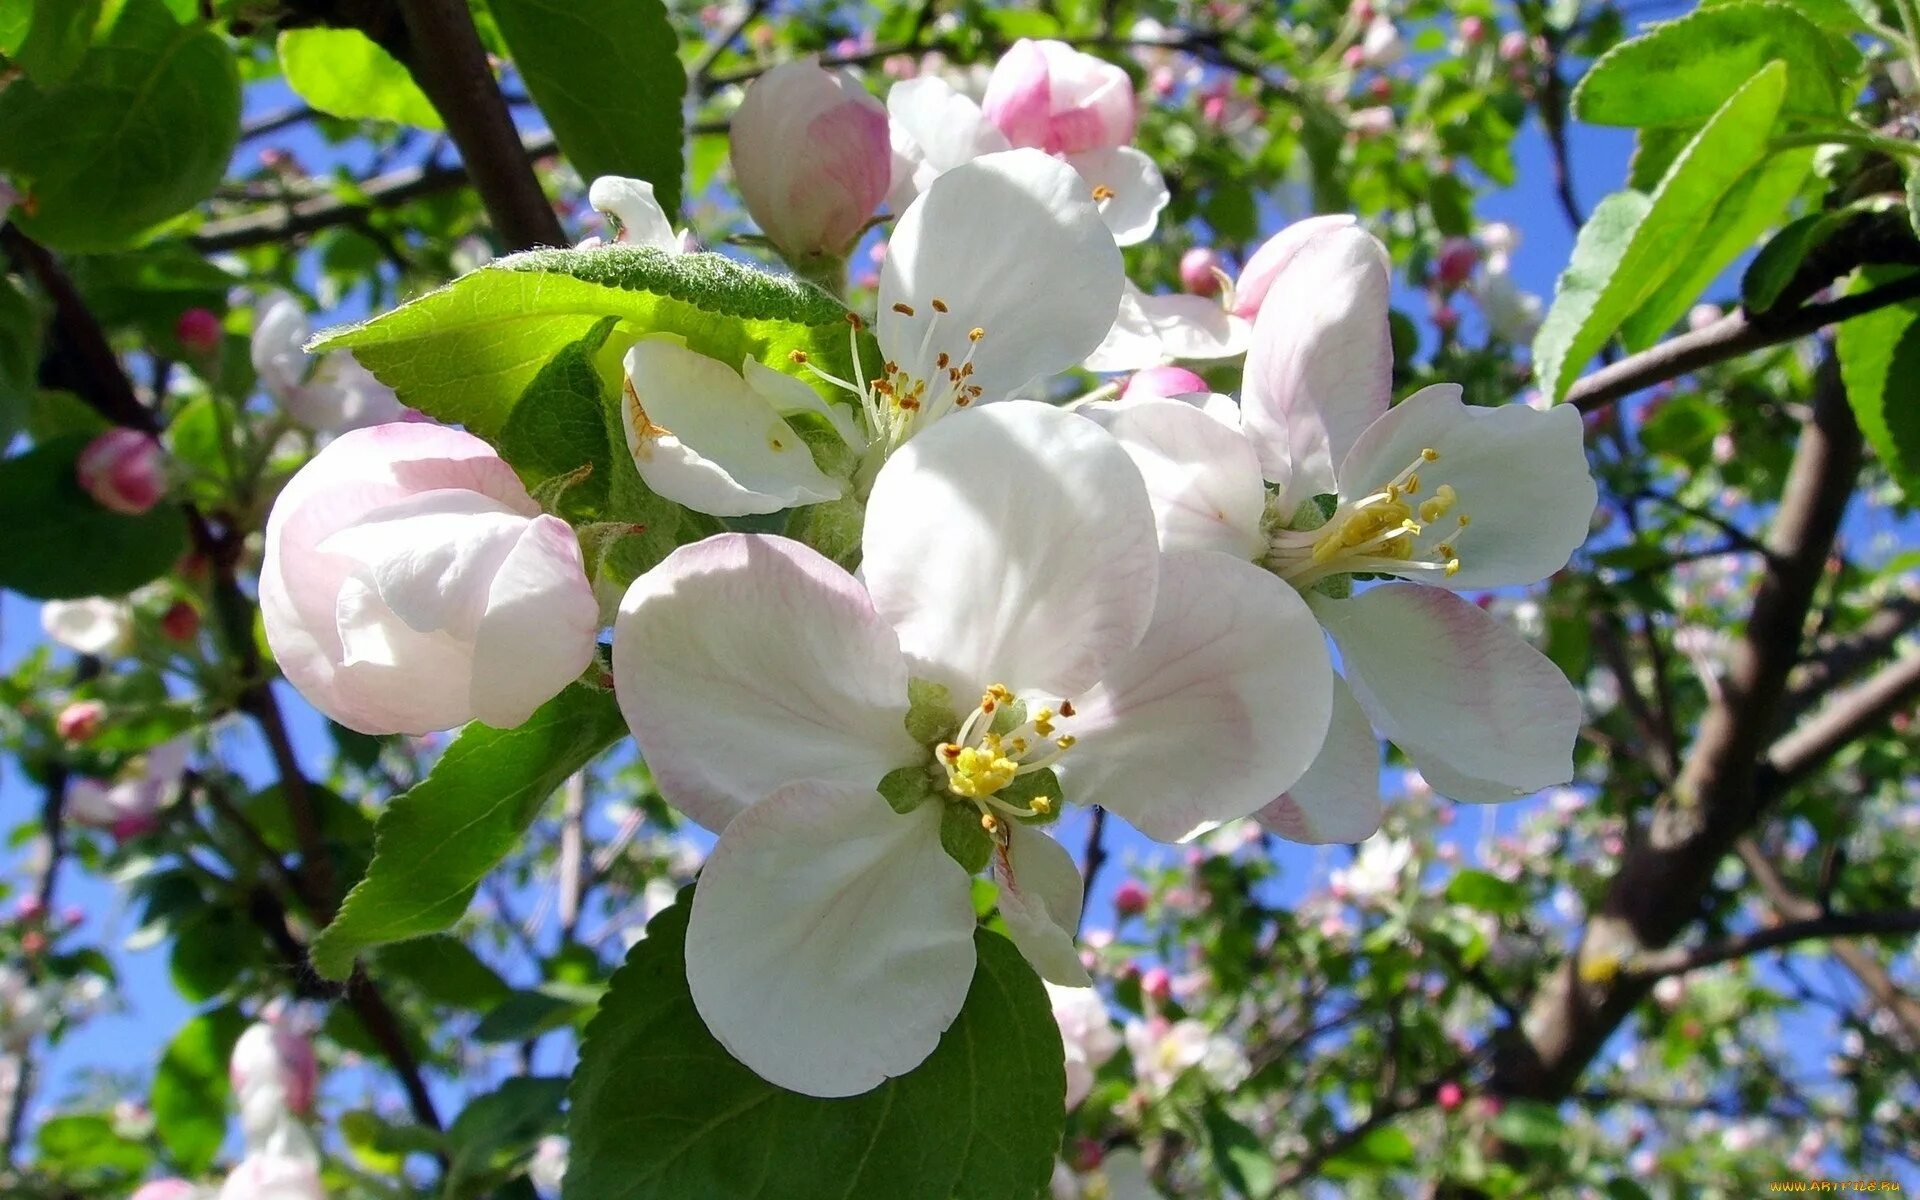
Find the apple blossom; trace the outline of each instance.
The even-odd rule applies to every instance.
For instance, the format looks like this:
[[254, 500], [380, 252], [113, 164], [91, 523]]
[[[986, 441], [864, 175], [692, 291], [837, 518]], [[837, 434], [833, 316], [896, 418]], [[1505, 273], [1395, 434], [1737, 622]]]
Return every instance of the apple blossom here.
[[1459, 288], [1468, 282], [1480, 260], [1480, 247], [1470, 238], [1456, 236], [1444, 239], [1434, 260], [1434, 279], [1442, 289], [1449, 291]]
[[1054, 1018], [1060, 1030], [1064, 1050], [1067, 1086], [1066, 1108], [1075, 1109], [1091, 1090], [1095, 1074], [1120, 1049], [1121, 1037], [1099, 992], [1090, 987], [1063, 987], [1050, 982], [1046, 986]]
[[[1400, 747], [1438, 790], [1460, 801], [1498, 801], [1569, 780], [1579, 701], [1558, 668], [1507, 626], [1447, 589], [1501, 587], [1535, 582], [1561, 568], [1584, 538], [1597, 499], [1573, 408], [1468, 407], [1456, 385], [1430, 386], [1390, 409], [1389, 269], [1384, 247], [1359, 229], [1336, 226], [1318, 231], [1291, 259], [1274, 288], [1290, 302], [1263, 306], [1247, 363], [1238, 423], [1221, 407], [1159, 400], [1110, 406], [1101, 419], [1133, 455], [1149, 485], [1164, 546], [1221, 550], [1252, 558], [1302, 590], [1339, 650], [1344, 672], [1324, 753], [1298, 787], [1262, 816], [1277, 833], [1302, 841], [1358, 841], [1379, 822], [1377, 729]], [[1355, 574], [1413, 580], [1355, 589]]]
[[1050, 982], [1088, 985], [1073, 943], [1082, 885], [1071, 858], [1043, 829], [1062, 800], [1100, 804], [1160, 841], [1254, 810], [1296, 779], [1321, 744], [1327, 718], [1328, 658], [1296, 593], [1224, 554], [1158, 552], [1144, 486], [1121, 448], [1084, 417], [1028, 401], [971, 410], [914, 438], [878, 472], [866, 512], [860, 580], [786, 538], [729, 533], [678, 550], [632, 585], [613, 637], [616, 693], [664, 798], [720, 837], [694, 895], [687, 938], [687, 972], [696, 1008], [732, 1054], [771, 1082], [816, 1096], [856, 1095], [921, 1063], [958, 1012], [975, 967], [969, 875], [990, 864], [1001, 885], [1001, 912], [1020, 950]]
[[304, 346], [309, 334], [308, 319], [302, 303], [284, 291], [269, 292], [257, 306], [249, 353], [257, 377], [289, 417], [305, 428], [320, 433], [337, 433], [399, 419], [404, 411], [391, 389], [380, 383], [345, 350], [323, 355], [309, 376]]
[[122, 840], [149, 831], [156, 826], [155, 813], [174, 795], [185, 772], [190, 748], [189, 738], [184, 735], [158, 745], [127, 762], [116, 779], [108, 781], [77, 777], [68, 784], [65, 812], [70, 819], [87, 826], [109, 830]]
[[166, 490], [164, 454], [157, 440], [139, 430], [116, 428], [98, 435], [82, 450], [76, 461], [76, 477], [82, 489], [103, 507], [122, 514], [138, 515], [148, 512], [160, 501]]
[[587, 667], [593, 656], [600, 617], [574, 533], [563, 520], [542, 513], [510, 467], [486, 444], [469, 434], [429, 424], [397, 423], [349, 432], [322, 450], [290, 480], [268, 516], [259, 591], [266, 635], [282, 671], [313, 705], [341, 724], [365, 733], [427, 733], [478, 719], [501, 728], [516, 726]]
[[309, 1144], [304, 1152], [278, 1146], [250, 1153], [233, 1169], [220, 1190], [218, 1200], [327, 1200], [327, 1193], [319, 1174], [317, 1153]]
[[1367, 25], [1359, 46], [1363, 63], [1376, 68], [1391, 66], [1401, 58], [1404, 48], [1398, 28], [1390, 18], [1376, 15]]
[[122, 653], [131, 646], [133, 635], [133, 613], [124, 601], [99, 597], [46, 601], [40, 609], [41, 629], [51, 641], [81, 654], [108, 657]]
[[1153, 1187], [1142, 1156], [1133, 1148], [1119, 1148], [1102, 1155], [1098, 1161], [1078, 1172], [1064, 1162], [1057, 1165], [1050, 1187], [1050, 1200], [1160, 1200], [1161, 1193]]
[[551, 1135], [541, 1138], [527, 1167], [527, 1177], [543, 1200], [559, 1200], [570, 1157], [570, 1144], [567, 1138]]
[[1291, 223], [1268, 239], [1249, 257], [1234, 282], [1229, 306], [1235, 314], [1250, 321], [1258, 315], [1274, 282], [1305, 246], [1321, 235], [1332, 230], [1356, 226], [1357, 218], [1349, 214], [1327, 214], [1308, 218]]
[[1113, 901], [1116, 912], [1123, 917], [1137, 915], [1146, 911], [1150, 901], [1150, 895], [1145, 886], [1136, 880], [1129, 879], [1124, 881], [1116, 888]]
[[653, 186], [649, 181], [619, 176], [603, 176], [595, 179], [588, 189], [588, 203], [607, 220], [611, 237], [589, 237], [578, 244], [575, 249], [592, 249], [604, 244], [625, 244], [659, 250], [672, 256], [691, 250], [691, 231], [674, 232], [669, 217], [656, 199]]
[[105, 704], [98, 700], [85, 700], [71, 703], [62, 708], [55, 718], [55, 731], [63, 741], [76, 744], [88, 741], [98, 733], [106, 712]]
[[300, 1116], [311, 1113], [318, 1068], [312, 1044], [289, 1015], [276, 1009], [265, 1013], [260, 1020], [248, 1027], [236, 1042], [230, 1058], [229, 1075], [232, 1088], [244, 1115], [260, 1096], [267, 1096], [275, 1106]]
[[755, 221], [787, 261], [800, 269], [812, 261], [843, 261], [888, 191], [892, 168], [887, 110], [849, 72], [824, 70], [814, 58], [784, 62], [753, 81], [731, 123], [730, 160], [742, 200]]
[[894, 151], [892, 204], [899, 208], [940, 175], [978, 157], [1011, 148], [1033, 148], [1064, 159], [1079, 175], [1081, 189], [1092, 199], [1119, 245], [1133, 245], [1149, 237], [1170, 195], [1158, 167], [1148, 156], [1130, 146], [1137, 113], [1131, 81], [1122, 69], [1058, 41], [1019, 40], [995, 66], [979, 105], [939, 78], [925, 77], [896, 84], [887, 95]]
[[190, 353], [204, 357], [212, 354], [219, 349], [224, 333], [220, 319], [217, 314], [206, 308], [195, 306], [182, 312], [175, 325], [176, 340]]
[[179, 1177], [149, 1181], [133, 1192], [129, 1200], [210, 1200], [211, 1192]]
[[1141, 400], [1211, 394], [1204, 378], [1184, 368], [1169, 366], [1145, 367], [1131, 374], [1121, 387], [1118, 399], [1124, 400]]
[[1170, 1022], [1162, 1016], [1127, 1022], [1123, 1033], [1137, 1079], [1151, 1096], [1165, 1096], [1187, 1071], [1197, 1068], [1229, 1089], [1244, 1079], [1248, 1066], [1244, 1054], [1226, 1038], [1213, 1035], [1203, 1023], [1191, 1018]]
[[1371, 904], [1389, 897], [1398, 892], [1407, 867], [1413, 860], [1413, 843], [1406, 839], [1385, 837], [1376, 834], [1361, 845], [1353, 862], [1347, 867], [1333, 871], [1328, 882], [1335, 897], [1363, 905]]
[[830, 375], [797, 351], [793, 360], [857, 400], [857, 413], [824, 401], [810, 386], [751, 359], [739, 371], [665, 338], [642, 339], [627, 354], [623, 421], [638, 472], [654, 491], [695, 510], [728, 517], [838, 499], [845, 484], [822, 473], [788, 417], [807, 410], [825, 417], [851, 449], [866, 452], [864, 483], [881, 460], [935, 420], [980, 401], [1004, 399], [1028, 384], [1076, 364], [1111, 325], [1123, 277], [1119, 252], [1070, 168], [1034, 150], [989, 155], [944, 174], [906, 209], [897, 224], [882, 266], [875, 337], [887, 368], [870, 381], [859, 366], [859, 326], [853, 332], [853, 380]]
[[1192, 247], [1183, 254], [1179, 263], [1179, 274], [1182, 286], [1187, 292], [1201, 296], [1213, 296], [1220, 292], [1225, 272], [1220, 253], [1209, 247]]

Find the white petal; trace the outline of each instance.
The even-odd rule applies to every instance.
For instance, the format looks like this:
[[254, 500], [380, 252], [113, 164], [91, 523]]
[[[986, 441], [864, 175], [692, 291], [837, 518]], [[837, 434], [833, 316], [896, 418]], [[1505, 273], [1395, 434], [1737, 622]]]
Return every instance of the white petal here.
[[[1121, 257], [1080, 177], [1070, 167], [1037, 150], [1019, 150], [983, 157], [949, 171], [912, 204], [896, 225], [882, 269], [876, 337], [884, 354], [915, 379], [945, 378], [934, 362], [943, 352], [956, 362], [972, 357], [973, 381], [990, 401], [1008, 396], [1027, 383], [1077, 364], [1094, 350], [1113, 323], [1125, 277]], [[968, 340], [973, 329], [985, 331], [977, 345]], [[943, 301], [949, 312], [937, 312], [933, 300]]]
[[473, 643], [443, 631], [420, 632], [411, 627], [387, 606], [365, 568], [343, 580], [335, 598], [334, 624], [342, 652], [330, 683], [336, 693], [351, 698], [351, 709], [341, 708], [342, 723], [357, 729], [418, 735], [459, 726], [471, 718]]
[[612, 241], [678, 253], [681, 239], [673, 232], [668, 216], [658, 202], [651, 183], [640, 179], [614, 176], [603, 176], [593, 180], [588, 193], [589, 204], [598, 212], [612, 216], [620, 226]]
[[600, 613], [573, 530], [559, 518], [543, 515], [527, 522], [518, 540], [493, 577], [475, 640], [472, 695], [474, 717], [497, 728], [515, 728], [581, 673], [594, 660]]
[[1092, 987], [1092, 981], [1081, 961], [1074, 940], [1083, 904], [1083, 879], [1070, 854], [1043, 830], [1009, 821], [1009, 848], [996, 857], [996, 873], [1001, 885], [999, 908], [1015, 945], [1046, 982], [1072, 987]]
[[[290, 416], [318, 431], [341, 432], [401, 420], [406, 412], [393, 390], [382, 383], [347, 351], [336, 351], [322, 357], [309, 384], [301, 391], [299, 399], [289, 398], [285, 405]], [[302, 415], [302, 408], [325, 413], [324, 422], [306, 420]]]
[[1058, 765], [1067, 798], [1077, 803], [1104, 805], [1158, 841], [1177, 842], [1207, 823], [1249, 815], [1295, 784], [1322, 746], [1331, 713], [1331, 668], [1324, 640], [1296, 591], [1260, 567], [1212, 551], [1166, 553], [1153, 623], [1137, 650], [1119, 663], [1083, 701], [1067, 729], [1081, 740]]
[[638, 472], [652, 490], [694, 510], [720, 516], [739, 516], [838, 499], [843, 486], [819, 470], [804, 439], [732, 367], [664, 338], [645, 338], [634, 344], [624, 360], [629, 384], [623, 400], [623, 423]]
[[1107, 1186], [1107, 1200], [1161, 1200], [1160, 1193], [1153, 1187], [1140, 1152], [1129, 1149], [1119, 1149], [1110, 1153], [1103, 1159], [1100, 1170]]
[[1334, 470], [1364, 429], [1388, 408], [1392, 355], [1388, 318], [1389, 266], [1385, 248], [1370, 235], [1354, 227], [1334, 226], [1316, 235], [1289, 260], [1255, 318], [1242, 398], [1243, 423], [1259, 447], [1269, 480], [1287, 483], [1289, 504], [1335, 490]]
[[1387, 483], [1430, 447], [1440, 456], [1419, 470], [1423, 496], [1445, 483], [1458, 492], [1458, 506], [1439, 520], [1449, 524], [1465, 513], [1473, 521], [1455, 542], [1461, 567], [1443, 586], [1478, 589], [1537, 582], [1563, 567], [1587, 535], [1598, 494], [1585, 456], [1581, 415], [1569, 405], [1542, 411], [1520, 403], [1491, 408], [1464, 404], [1458, 385], [1435, 385], [1410, 396], [1367, 429], [1340, 467], [1340, 495], [1356, 499]]
[[1200, 407], [1177, 400], [1151, 400], [1113, 406], [1100, 421], [1117, 438], [1142, 473], [1155, 514], [1162, 549], [1216, 550], [1251, 562], [1266, 549], [1260, 529], [1266, 498], [1255, 448], [1243, 434]]
[[1288, 840], [1306, 844], [1359, 843], [1378, 831], [1383, 817], [1379, 786], [1381, 752], [1379, 738], [1344, 678], [1334, 677], [1332, 718], [1325, 743], [1309, 770], [1288, 791], [1254, 815], [1270, 831]]
[[716, 1038], [739, 1060], [771, 1083], [809, 1095], [831, 1097], [858, 1095], [921, 1064], [959, 1013], [976, 966], [969, 876], [940, 848], [938, 804], [897, 815], [873, 792], [818, 782], [784, 787], [735, 818], [709, 856], [694, 896], [686, 942], [688, 980], [696, 1006]]
[[886, 94], [891, 138], [896, 158], [889, 204], [897, 215], [943, 173], [977, 158], [1012, 148], [1005, 136], [985, 116], [978, 104], [937, 76], [929, 75], [895, 83]]
[[283, 402], [302, 385], [308, 366], [303, 346], [309, 333], [307, 316], [301, 303], [285, 291], [274, 291], [267, 294], [256, 308], [254, 328], [250, 344], [251, 363], [263, 386]]
[[1377, 728], [1415, 760], [1437, 789], [1445, 791], [1429, 768], [1488, 785], [1458, 799], [1485, 801], [1517, 797], [1573, 778], [1572, 752], [1581, 721], [1581, 704], [1560, 669], [1506, 626], [1463, 598], [1442, 589], [1395, 582], [1368, 588], [1345, 600], [1313, 599], [1313, 610], [1336, 640], [1354, 694]]
[[376, 588], [384, 605], [417, 633], [444, 631], [462, 638], [472, 638], [484, 614], [493, 577], [521, 537], [529, 519], [489, 496], [465, 489], [439, 489], [410, 496], [375, 511], [317, 544], [320, 553], [350, 558], [366, 568], [365, 579]]
[[1112, 195], [1099, 202], [1101, 216], [1119, 245], [1126, 246], [1144, 242], [1153, 232], [1159, 215], [1169, 202], [1170, 194], [1162, 173], [1151, 158], [1136, 148], [1123, 146], [1088, 150], [1068, 156], [1068, 161], [1091, 188], [1103, 188]]
[[618, 701], [666, 800], [709, 829], [720, 830], [740, 811], [790, 781], [817, 779], [872, 789], [889, 770], [921, 760], [924, 751], [905, 734], [908, 669], [892, 631], [875, 613], [866, 593], [848, 573], [798, 542], [763, 535], [725, 534], [677, 550], [631, 585], [614, 626], [613, 664]]
[[1101, 343], [1083, 364], [1090, 370], [1101, 372], [1137, 370], [1156, 366], [1175, 359], [1204, 360], [1230, 357], [1247, 351], [1252, 324], [1228, 312], [1214, 299], [1181, 293], [1158, 295], [1146, 294], [1128, 282], [1114, 323]]
[[802, 411], [816, 413], [824, 417], [845, 442], [856, 450], [864, 448], [866, 441], [854, 414], [847, 405], [830, 403], [805, 382], [776, 370], [753, 358], [743, 361], [742, 375], [748, 386], [782, 416], [789, 416]]
[[964, 707], [989, 683], [1071, 698], [1098, 681], [1110, 663], [1134, 647], [1149, 624], [1159, 567], [1151, 510], [1141, 477], [1117, 441], [1084, 417], [1032, 402], [1015, 401], [962, 412], [928, 428], [896, 452], [877, 475], [866, 512], [862, 571], [877, 610], [891, 622], [921, 675], [950, 686]]

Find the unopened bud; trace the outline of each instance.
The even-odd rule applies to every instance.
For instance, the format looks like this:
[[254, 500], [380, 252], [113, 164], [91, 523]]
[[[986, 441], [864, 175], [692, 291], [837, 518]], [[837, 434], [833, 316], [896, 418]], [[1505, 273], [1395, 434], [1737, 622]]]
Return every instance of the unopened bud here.
[[58, 736], [64, 741], [76, 744], [88, 741], [98, 733], [105, 713], [105, 705], [97, 700], [84, 700], [68, 704], [56, 717], [55, 726]]
[[122, 428], [100, 434], [81, 452], [76, 463], [76, 474], [80, 485], [96, 502], [113, 511], [130, 515], [142, 514], [155, 507], [165, 492], [162, 450], [155, 439], [139, 431]]
[[221, 322], [216, 314], [204, 307], [192, 307], [183, 312], [176, 322], [175, 335], [180, 344], [191, 354], [203, 357], [211, 355], [219, 349], [223, 334]]
[[1194, 247], [1184, 253], [1179, 264], [1179, 273], [1183, 289], [1192, 294], [1202, 296], [1214, 296], [1221, 290], [1222, 262], [1218, 253], [1210, 247]]
[[200, 618], [197, 609], [187, 601], [181, 600], [171, 605], [160, 619], [160, 628], [164, 635], [173, 641], [183, 643], [191, 641], [198, 633], [200, 626]]
[[1119, 915], [1123, 917], [1138, 915], [1146, 911], [1150, 898], [1148, 891], [1142, 884], [1135, 880], [1129, 879], [1120, 884], [1114, 894], [1114, 906]]

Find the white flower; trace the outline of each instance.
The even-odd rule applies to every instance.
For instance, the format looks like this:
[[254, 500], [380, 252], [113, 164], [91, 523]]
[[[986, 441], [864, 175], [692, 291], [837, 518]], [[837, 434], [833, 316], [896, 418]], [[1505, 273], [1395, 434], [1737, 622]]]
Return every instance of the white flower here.
[[608, 220], [611, 237], [590, 237], [579, 243], [575, 249], [591, 249], [606, 244], [626, 244], [655, 249], [671, 255], [681, 254], [689, 249], [690, 235], [685, 231], [677, 233], [672, 229], [669, 217], [657, 201], [652, 183], [643, 180], [616, 176], [603, 176], [595, 179], [588, 190], [588, 203]]
[[543, 1200], [559, 1200], [570, 1157], [570, 1143], [565, 1137], [550, 1135], [541, 1139], [527, 1168], [527, 1177]]
[[1249, 1068], [1244, 1055], [1230, 1040], [1212, 1035], [1204, 1024], [1192, 1018], [1171, 1022], [1159, 1017], [1129, 1021], [1125, 1027], [1125, 1038], [1137, 1080], [1154, 1096], [1165, 1095], [1188, 1070], [1198, 1067], [1228, 1090], [1243, 1081]]
[[1083, 1101], [1091, 1089], [1095, 1074], [1119, 1049], [1121, 1041], [1105, 1003], [1097, 991], [1089, 987], [1064, 987], [1048, 982], [1046, 986], [1055, 1020], [1059, 1027], [1064, 1049], [1067, 1085], [1066, 1106], [1070, 1111]]
[[[632, 586], [615, 624], [614, 669], [618, 699], [665, 799], [720, 836], [694, 895], [687, 940], [688, 982], [707, 1025], [735, 1056], [772, 1082], [817, 1096], [856, 1095], [921, 1063], [958, 1012], [975, 967], [969, 873], [943, 846], [943, 836], [991, 861], [1001, 885], [1001, 912], [1022, 951], [1051, 982], [1088, 985], [1072, 938], [1082, 886], [1071, 856], [1030, 819], [1053, 815], [1044, 770], [1057, 771], [1056, 797], [1102, 805], [1164, 842], [1256, 809], [1297, 777], [1324, 737], [1331, 672], [1303, 603], [1273, 577], [1220, 554], [1158, 552], [1145, 490], [1123, 451], [1087, 419], [1040, 404], [1011, 401], [964, 414], [918, 435], [878, 473], [866, 512], [861, 580], [785, 538], [731, 534], [679, 549]], [[908, 733], [909, 679], [922, 682], [915, 734]], [[875, 790], [887, 778], [899, 810]]]
[[319, 1173], [320, 1158], [318, 1148], [304, 1128], [283, 1108], [278, 1120], [256, 1136], [250, 1131], [247, 1154], [228, 1176], [219, 1194], [219, 1200], [328, 1200]]
[[252, 365], [261, 383], [294, 421], [317, 433], [338, 433], [400, 419], [405, 411], [393, 393], [344, 350], [323, 355], [308, 377], [308, 357], [303, 347], [310, 333], [306, 311], [298, 299], [283, 291], [270, 292], [257, 307], [250, 348]]
[[58, 1014], [56, 1006], [49, 1004], [45, 993], [35, 986], [26, 972], [10, 965], [0, 964], [0, 1046], [17, 1053], [49, 1028]]
[[133, 632], [133, 613], [124, 601], [97, 597], [72, 600], [50, 600], [41, 605], [40, 618], [43, 631], [49, 639], [77, 653], [109, 658], [124, 652], [131, 646]]
[[1381, 900], [1398, 893], [1406, 868], [1412, 860], [1413, 845], [1410, 841], [1376, 835], [1363, 843], [1351, 866], [1333, 871], [1330, 877], [1330, 885], [1336, 895], [1357, 903], [1366, 904]]
[[185, 771], [191, 740], [185, 734], [157, 746], [128, 762], [116, 780], [104, 781], [87, 778], [73, 779], [68, 786], [65, 811], [68, 817], [84, 825], [111, 830], [119, 837], [128, 837], [151, 829], [155, 812], [174, 794]]
[[[1576, 410], [1468, 407], [1453, 384], [1428, 387], [1389, 409], [1388, 265], [1384, 247], [1356, 227], [1320, 228], [1288, 262], [1256, 321], [1236, 427], [1222, 410], [1160, 399], [1107, 407], [1101, 420], [1128, 448], [1149, 484], [1164, 547], [1204, 547], [1254, 559], [1300, 589], [1337, 645], [1345, 672], [1325, 750], [1301, 784], [1261, 816], [1281, 836], [1304, 841], [1359, 841], [1379, 823], [1377, 729], [1403, 750], [1437, 791], [1462, 801], [1501, 801], [1571, 779], [1571, 749], [1580, 723], [1579, 700], [1557, 668], [1509, 627], [1451, 591], [1530, 584], [1560, 569], [1586, 536], [1597, 493], [1584, 456], [1581, 419]], [[1363, 573], [1412, 581], [1355, 587], [1352, 576]]]
[[829, 405], [809, 386], [749, 358], [738, 370], [665, 339], [643, 339], [628, 353], [624, 423], [638, 472], [654, 491], [695, 510], [724, 516], [761, 513], [838, 498], [845, 485], [821, 472], [788, 417], [806, 410], [825, 416], [852, 450], [867, 450], [868, 478], [878, 462], [932, 422], [981, 400], [1002, 400], [1033, 381], [1070, 367], [1094, 347], [1113, 321], [1123, 278], [1120, 254], [1071, 170], [1038, 151], [1022, 150], [985, 157], [945, 174], [908, 208], [896, 225], [882, 270], [875, 338], [888, 368], [869, 381], [856, 363], [851, 381], [827, 373], [798, 357], [815, 375], [856, 398], [858, 420], [843, 405]]

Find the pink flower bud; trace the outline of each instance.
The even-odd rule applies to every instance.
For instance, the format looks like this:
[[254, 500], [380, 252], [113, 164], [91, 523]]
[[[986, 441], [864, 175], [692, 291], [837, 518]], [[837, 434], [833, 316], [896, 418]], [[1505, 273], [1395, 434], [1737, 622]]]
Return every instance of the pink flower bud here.
[[1439, 1086], [1436, 1096], [1437, 1101], [1443, 1110], [1450, 1112], [1457, 1110], [1465, 1100], [1464, 1089], [1455, 1081], [1446, 1081]]
[[1122, 398], [1139, 399], [1169, 398], [1200, 393], [1208, 393], [1210, 389], [1204, 379], [1189, 370], [1172, 366], [1161, 366], [1142, 369], [1129, 377], [1121, 392]]
[[1471, 276], [1480, 259], [1480, 248], [1471, 238], [1456, 236], [1444, 240], [1436, 257], [1434, 265], [1435, 280], [1445, 290], [1451, 291], [1465, 285]]
[[99, 700], [85, 700], [68, 704], [56, 717], [55, 726], [58, 736], [66, 742], [78, 744], [89, 740], [97, 734], [105, 713], [105, 705]]
[[1090, 1138], [1082, 1137], [1073, 1141], [1068, 1160], [1069, 1164], [1077, 1173], [1086, 1174], [1098, 1169], [1104, 1158], [1104, 1152], [1100, 1143]]
[[1210, 125], [1219, 127], [1225, 124], [1228, 113], [1228, 100], [1224, 94], [1213, 94], [1206, 96], [1202, 103], [1202, 118]]
[[1460, 21], [1459, 28], [1460, 37], [1469, 45], [1476, 45], [1484, 41], [1488, 32], [1488, 26], [1484, 18], [1477, 16], [1467, 16]]
[[1371, 24], [1375, 15], [1375, 10], [1369, 0], [1361, 0], [1352, 7], [1352, 13], [1356, 23], [1363, 27]]
[[176, 338], [189, 353], [201, 356], [210, 355], [219, 349], [223, 334], [221, 322], [217, 315], [204, 307], [193, 307], [184, 311], [177, 320], [175, 330]]
[[1342, 64], [1348, 71], [1357, 71], [1366, 65], [1366, 52], [1361, 45], [1356, 44], [1347, 47], [1342, 56]]
[[1190, 293], [1202, 296], [1212, 296], [1220, 292], [1223, 263], [1220, 256], [1213, 248], [1195, 247], [1184, 252], [1179, 264], [1179, 274], [1183, 288]]
[[1150, 899], [1147, 889], [1138, 881], [1130, 879], [1120, 884], [1114, 894], [1114, 905], [1117, 912], [1123, 917], [1133, 916], [1144, 912], [1148, 906]]
[[154, 813], [128, 815], [116, 820], [108, 827], [111, 834], [117, 841], [124, 842], [153, 832], [160, 827], [160, 821]]
[[46, 911], [44, 903], [36, 896], [25, 896], [20, 899], [16, 906], [15, 912], [19, 920], [26, 922], [36, 922], [44, 916]]
[[730, 161], [745, 205], [764, 233], [789, 261], [822, 256], [838, 258], [847, 254], [888, 191], [893, 167], [887, 112], [849, 73], [823, 70], [813, 58], [784, 63], [753, 82], [732, 122]]
[[198, 633], [200, 626], [199, 614], [192, 604], [184, 601], [177, 601], [169, 607], [160, 619], [160, 627], [163, 634], [173, 641], [183, 643], [191, 641]]
[[1032, 147], [1067, 155], [1127, 145], [1132, 140], [1137, 114], [1132, 82], [1123, 69], [1058, 41], [1021, 39], [1014, 44], [993, 68], [982, 102], [983, 113], [1017, 147]]
[[1155, 96], [1161, 99], [1169, 98], [1176, 89], [1178, 76], [1170, 66], [1163, 66], [1154, 67], [1149, 76], [1149, 87]]
[[179, 1178], [170, 1178], [151, 1181], [143, 1185], [131, 1195], [130, 1200], [196, 1200], [204, 1194], [197, 1186]]
[[166, 488], [163, 466], [163, 452], [155, 439], [136, 430], [121, 428], [99, 434], [79, 455], [75, 466], [79, 484], [96, 502], [113, 511], [130, 515], [142, 514], [153, 508], [163, 496]]
[[312, 1045], [285, 1016], [273, 1014], [246, 1029], [235, 1044], [230, 1063], [230, 1081], [238, 1102], [244, 1109], [253, 1096], [267, 1090], [277, 1091], [278, 1106], [298, 1115], [310, 1114], [317, 1076], [317, 1065]]
[[1510, 63], [1517, 63], [1523, 61], [1529, 56], [1530, 48], [1528, 39], [1525, 33], [1519, 30], [1512, 30], [1503, 34], [1498, 44], [1498, 54], [1501, 59]]
[[1393, 92], [1393, 82], [1385, 76], [1378, 76], [1369, 81], [1368, 90], [1369, 97], [1377, 102], [1384, 103], [1391, 99]]
[[38, 930], [29, 930], [21, 936], [20, 943], [23, 953], [30, 957], [34, 957], [44, 952], [47, 946], [47, 939], [44, 933]]
[[1496, 1096], [1484, 1094], [1476, 1098], [1476, 1106], [1481, 1116], [1488, 1119], [1498, 1116], [1504, 1108], [1502, 1100]]
[[1155, 966], [1144, 972], [1141, 978], [1140, 986], [1143, 994], [1153, 1001], [1163, 1003], [1171, 998], [1172, 990], [1171, 975], [1165, 967]]
[[1447, 304], [1442, 303], [1434, 307], [1431, 313], [1431, 320], [1437, 330], [1444, 335], [1451, 335], [1457, 330], [1460, 320], [1460, 315], [1457, 309]]

